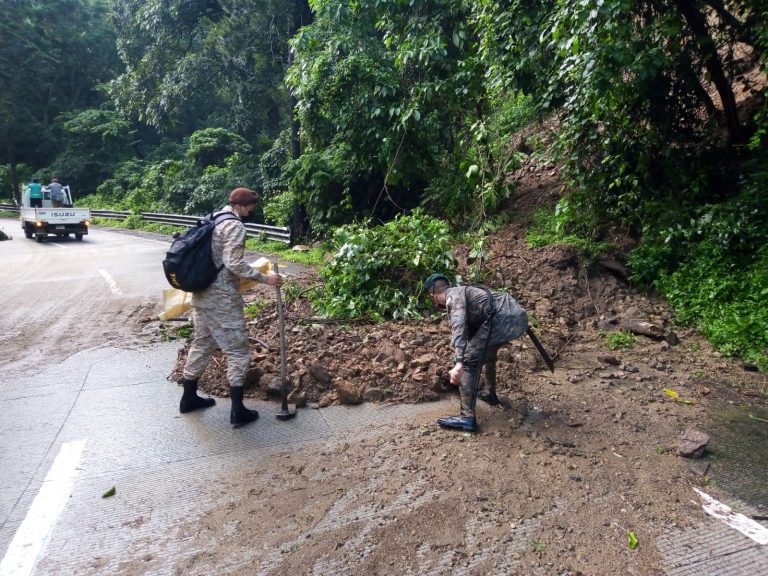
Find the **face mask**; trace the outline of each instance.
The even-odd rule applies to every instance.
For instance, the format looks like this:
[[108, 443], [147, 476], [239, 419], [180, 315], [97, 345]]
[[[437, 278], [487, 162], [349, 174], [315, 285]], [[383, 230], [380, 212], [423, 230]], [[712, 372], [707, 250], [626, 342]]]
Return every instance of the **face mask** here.
[[241, 217], [241, 221], [244, 223], [257, 223], [258, 220], [257, 215], [257, 211], [255, 210], [250, 210], [246, 215], [242, 216]]

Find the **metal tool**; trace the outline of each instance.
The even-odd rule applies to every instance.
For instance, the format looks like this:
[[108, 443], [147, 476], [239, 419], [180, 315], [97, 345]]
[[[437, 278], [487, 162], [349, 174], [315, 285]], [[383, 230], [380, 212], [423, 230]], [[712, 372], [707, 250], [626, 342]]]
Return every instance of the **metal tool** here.
[[[283, 307], [280, 286], [276, 286], [276, 296], [279, 327], [280, 349], [280, 367], [281, 389], [281, 410], [276, 415], [277, 420], [288, 420], [296, 416], [296, 409], [290, 410], [288, 403], [288, 386], [285, 335], [285, 325]], [[278, 262], [274, 262], [273, 269], [275, 273], [279, 274]]]
[[528, 335], [539, 352], [553, 374], [555, 370], [553, 361], [545, 349], [536, 335], [530, 327], [528, 327], [527, 332]]

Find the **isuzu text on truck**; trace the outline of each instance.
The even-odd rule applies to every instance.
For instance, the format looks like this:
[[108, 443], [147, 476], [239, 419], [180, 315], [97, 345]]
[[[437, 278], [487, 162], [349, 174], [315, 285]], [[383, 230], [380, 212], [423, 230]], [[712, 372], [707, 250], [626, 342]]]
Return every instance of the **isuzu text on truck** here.
[[90, 208], [73, 207], [69, 186], [65, 186], [61, 189], [65, 196], [64, 207], [53, 207], [49, 191], [43, 189], [42, 207], [30, 207], [29, 191], [25, 189], [22, 195], [22, 205], [20, 209], [21, 226], [27, 238], [34, 238], [40, 242], [48, 236], [54, 236], [58, 238], [64, 238], [74, 233], [76, 240], [80, 240], [88, 233], [91, 217]]

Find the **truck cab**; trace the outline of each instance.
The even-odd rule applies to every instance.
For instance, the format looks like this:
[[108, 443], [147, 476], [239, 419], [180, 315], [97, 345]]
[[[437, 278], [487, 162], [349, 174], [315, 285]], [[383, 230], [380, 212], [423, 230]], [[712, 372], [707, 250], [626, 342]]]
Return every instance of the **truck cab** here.
[[73, 207], [70, 187], [65, 185], [62, 189], [65, 198], [63, 207], [53, 207], [50, 190], [43, 186], [42, 207], [32, 207], [29, 196], [29, 190], [25, 188], [22, 194], [22, 204], [20, 208], [20, 215], [21, 225], [25, 235], [28, 239], [35, 238], [39, 243], [49, 236], [65, 238], [73, 234], [76, 240], [81, 241], [88, 233], [91, 217], [90, 208]]

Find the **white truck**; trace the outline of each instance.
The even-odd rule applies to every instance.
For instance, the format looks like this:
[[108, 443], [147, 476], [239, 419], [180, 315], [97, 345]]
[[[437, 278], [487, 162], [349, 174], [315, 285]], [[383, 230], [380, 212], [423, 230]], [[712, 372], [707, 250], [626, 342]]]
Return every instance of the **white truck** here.
[[26, 237], [30, 239], [34, 237], [38, 242], [42, 242], [48, 235], [63, 239], [71, 234], [79, 241], [87, 234], [91, 219], [90, 208], [73, 207], [69, 185], [61, 189], [65, 196], [63, 207], [54, 207], [50, 197], [50, 191], [43, 187], [42, 207], [31, 207], [28, 188], [22, 194], [22, 205], [20, 209], [20, 218], [22, 228]]

